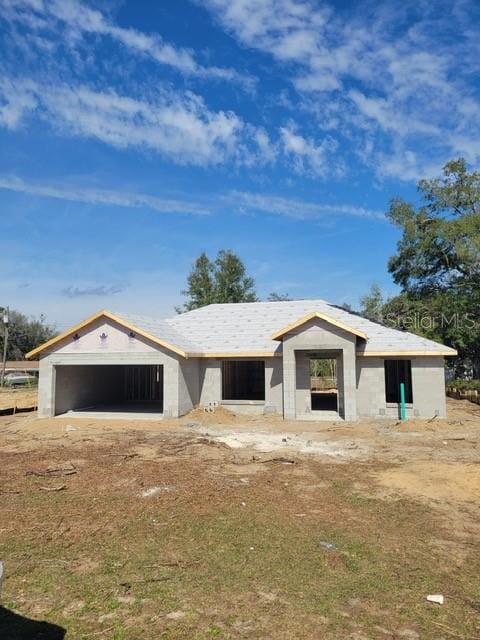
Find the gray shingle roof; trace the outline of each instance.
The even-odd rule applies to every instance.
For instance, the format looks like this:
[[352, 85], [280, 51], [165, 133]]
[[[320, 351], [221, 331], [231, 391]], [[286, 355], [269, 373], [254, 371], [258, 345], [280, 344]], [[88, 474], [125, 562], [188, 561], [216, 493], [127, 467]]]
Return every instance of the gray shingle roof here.
[[388, 353], [410, 352], [455, 354], [454, 350], [440, 344], [413, 334], [383, 326], [321, 300], [303, 300], [297, 301], [244, 303], [234, 304], [215, 304], [162, 320], [120, 313], [116, 315], [150, 334], [171, 344], [190, 354], [196, 353], [209, 354], [224, 353], [281, 352], [281, 343], [270, 338], [274, 333], [295, 322], [312, 312], [318, 312], [367, 335], [367, 340], [357, 339], [357, 350], [366, 354], [375, 352]]
[[168, 320], [164, 319], [158, 319], [147, 316], [131, 314], [120, 312], [114, 312], [115, 316], [155, 337], [160, 339], [174, 346], [187, 353], [198, 351], [199, 347], [193, 341], [186, 332], [183, 333], [177, 330], [175, 326]]

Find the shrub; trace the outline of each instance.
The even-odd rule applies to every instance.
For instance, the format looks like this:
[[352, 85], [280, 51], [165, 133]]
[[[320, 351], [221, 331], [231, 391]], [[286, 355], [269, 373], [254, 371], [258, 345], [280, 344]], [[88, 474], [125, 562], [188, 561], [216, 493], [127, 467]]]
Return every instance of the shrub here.
[[474, 380], [456, 379], [448, 382], [447, 385], [447, 389], [451, 390], [455, 389], [459, 391], [473, 391], [475, 390], [480, 392], [480, 380]]

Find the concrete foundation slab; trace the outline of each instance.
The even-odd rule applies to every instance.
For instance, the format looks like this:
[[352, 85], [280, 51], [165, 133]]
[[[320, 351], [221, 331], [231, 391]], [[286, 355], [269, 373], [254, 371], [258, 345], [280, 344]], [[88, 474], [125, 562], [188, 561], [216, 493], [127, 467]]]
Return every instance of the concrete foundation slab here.
[[135, 419], [160, 420], [165, 416], [159, 409], [158, 405], [135, 403], [136, 404], [123, 403], [119, 404], [110, 404], [93, 406], [71, 410], [57, 416], [58, 417], [86, 418], [113, 419], [126, 419], [130, 420]]

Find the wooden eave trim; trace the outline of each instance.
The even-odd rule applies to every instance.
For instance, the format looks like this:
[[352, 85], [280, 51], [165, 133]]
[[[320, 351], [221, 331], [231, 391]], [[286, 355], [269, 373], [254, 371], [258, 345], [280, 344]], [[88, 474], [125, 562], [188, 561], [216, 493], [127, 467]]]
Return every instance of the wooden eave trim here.
[[228, 358], [255, 357], [260, 358], [281, 357], [283, 352], [260, 352], [250, 351], [248, 352], [212, 352], [188, 353], [187, 356], [189, 358]]
[[366, 352], [358, 351], [356, 353], [357, 356], [372, 357], [389, 357], [402, 356], [406, 357], [411, 356], [436, 356], [440, 357], [453, 356], [459, 355], [457, 351], [452, 349], [448, 351], [383, 351], [370, 351]]
[[312, 312], [274, 333], [271, 337], [272, 340], [280, 340], [284, 335], [310, 321], [311, 320], [316, 318], [322, 320], [347, 332], [355, 335], [367, 341], [367, 336], [366, 334], [327, 315], [320, 312]]
[[102, 310], [66, 331], [62, 333], [27, 353], [25, 357], [29, 359], [35, 356], [81, 330], [92, 323], [101, 318], [106, 318], [111, 320], [123, 327], [130, 330], [154, 343], [167, 349], [186, 359], [187, 353], [174, 345], [152, 335], [106, 310]]

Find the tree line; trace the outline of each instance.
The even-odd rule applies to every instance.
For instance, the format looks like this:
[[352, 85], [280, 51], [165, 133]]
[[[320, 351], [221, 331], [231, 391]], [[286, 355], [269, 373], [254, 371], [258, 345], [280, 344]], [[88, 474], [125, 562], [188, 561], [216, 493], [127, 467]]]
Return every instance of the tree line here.
[[[10, 310], [8, 316], [9, 316], [8, 329], [9, 334], [7, 344], [7, 360], [23, 360], [26, 353], [52, 338], [57, 332], [54, 326], [47, 324], [44, 315], [39, 318], [30, 318], [23, 314], [15, 310]], [[3, 355], [4, 343], [4, 335], [3, 326], [0, 330], [0, 354]], [[4, 309], [0, 305], [0, 318], [2, 317]]]

